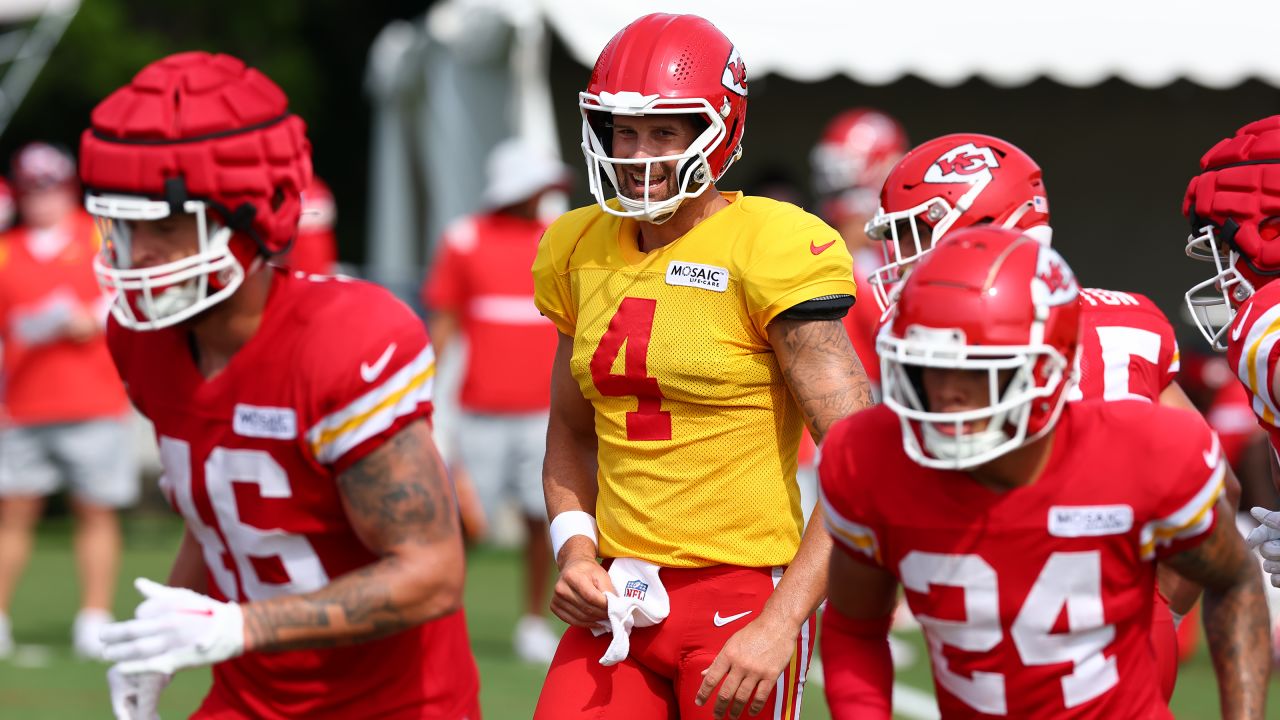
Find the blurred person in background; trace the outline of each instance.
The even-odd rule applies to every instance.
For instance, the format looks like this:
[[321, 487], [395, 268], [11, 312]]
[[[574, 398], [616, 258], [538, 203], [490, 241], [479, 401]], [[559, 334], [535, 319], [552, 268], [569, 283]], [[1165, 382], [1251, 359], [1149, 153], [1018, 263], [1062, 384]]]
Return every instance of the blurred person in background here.
[[98, 242], [92, 219], [80, 208], [74, 160], [65, 150], [43, 143], [31, 143], [18, 150], [12, 161], [11, 175], [22, 225], [0, 238], [0, 336], [4, 349], [3, 394], [7, 423], [0, 433], [0, 656], [13, 649], [8, 607], [31, 552], [35, 529], [48, 496], [65, 484], [71, 489], [71, 506], [75, 519], [74, 545], [81, 588], [81, 607], [73, 626], [73, 650], [81, 656], [99, 659], [103, 649], [97, 633], [109, 622], [121, 549], [117, 510], [137, 501], [140, 483], [134, 456], [120, 449], [132, 446], [126, 395], [112, 365], [103, 333], [107, 304], [95, 280], [92, 265]]
[[[16, 207], [10, 183], [4, 177], [0, 175], [0, 234], [11, 228], [16, 217]], [[4, 383], [3, 339], [0, 335], [0, 428], [5, 423], [4, 399], [3, 389]], [[1, 632], [0, 637], [4, 637]]]
[[1280, 505], [1280, 497], [1272, 484], [1266, 434], [1258, 425], [1254, 416], [1249, 393], [1236, 379], [1225, 359], [1220, 356], [1197, 351], [1182, 353], [1178, 381], [1188, 397], [1218, 434], [1228, 462], [1235, 470], [1241, 486], [1240, 507]]
[[12, 187], [8, 180], [4, 177], [0, 177], [0, 233], [9, 230], [13, 225], [16, 219], [17, 209]]
[[[881, 189], [890, 170], [907, 151], [907, 136], [898, 121], [882, 111], [868, 108], [854, 108], [841, 113], [829, 122], [811, 155], [814, 188], [818, 198], [819, 215], [840, 232], [854, 260], [854, 275], [859, 287], [868, 287], [867, 280], [871, 272], [883, 262], [883, 245], [867, 236], [866, 225], [877, 212]], [[874, 345], [882, 309], [868, 299], [857, 303], [844, 320], [845, 328], [874, 388], [878, 394], [880, 368]]]
[[881, 264], [882, 252], [880, 244], [866, 235], [865, 224], [876, 214], [881, 188], [890, 170], [908, 150], [908, 139], [899, 121], [881, 111], [870, 108], [853, 108], [838, 114], [827, 125], [810, 155], [814, 192], [817, 198], [819, 214], [841, 234], [853, 255], [856, 269], [864, 276]]
[[489, 527], [507, 499], [517, 503], [525, 531], [523, 613], [516, 627], [514, 645], [520, 659], [549, 664], [559, 639], [543, 614], [548, 600], [551, 554], [541, 476], [550, 401], [549, 381], [556, 343], [556, 327], [539, 313], [533, 302], [534, 286], [530, 270], [546, 224], [538, 214], [546, 193], [566, 190], [570, 175], [565, 164], [520, 139], [508, 139], [495, 147], [488, 158], [484, 211], [456, 222], [445, 231], [434, 267], [422, 289], [423, 305], [430, 310], [429, 331], [440, 355], [457, 340], [466, 339], [467, 357], [459, 401], [461, 411], [453, 439]]
[[144, 598], [132, 618], [102, 630], [113, 702], [119, 717], [152, 718], [159, 691], [176, 670], [212, 665], [213, 684], [194, 718], [427, 718], [453, 720], [479, 717], [478, 679], [461, 607], [465, 557], [451, 489], [430, 435], [435, 356], [420, 318], [384, 288], [362, 281], [290, 271], [267, 263], [294, 239], [311, 170], [311, 146], [302, 120], [289, 111], [286, 94], [265, 75], [230, 56], [189, 51], [157, 60], [97, 105], [81, 138], [81, 173], [87, 206], [101, 225], [104, 243], [95, 267], [103, 287], [115, 293], [108, 330], [109, 350], [137, 408], [153, 422], [165, 471], [160, 487], [184, 520], [185, 533], [164, 585], [141, 577], [134, 584]]
[[337, 273], [338, 260], [336, 236], [334, 230], [337, 212], [335, 199], [329, 186], [318, 177], [313, 177], [311, 184], [302, 192], [303, 205], [298, 227], [298, 233], [290, 249], [283, 255], [273, 261], [288, 268], [315, 275], [332, 275]]

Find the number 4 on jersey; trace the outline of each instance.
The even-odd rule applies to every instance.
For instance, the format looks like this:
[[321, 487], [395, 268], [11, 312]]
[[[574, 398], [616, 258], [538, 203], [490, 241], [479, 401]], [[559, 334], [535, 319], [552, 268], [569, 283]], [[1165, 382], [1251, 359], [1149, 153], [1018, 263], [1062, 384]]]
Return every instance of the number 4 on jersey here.
[[[618, 397], [635, 397], [639, 400], [637, 410], [626, 413], [627, 440], [670, 440], [672, 436], [671, 414], [661, 409], [662, 394], [656, 378], [647, 375], [647, 355], [653, 328], [656, 304], [654, 299], [628, 297], [623, 299], [594, 353], [590, 363], [590, 371], [596, 388], [603, 396]], [[615, 359], [623, 352], [623, 374], [612, 373]]]

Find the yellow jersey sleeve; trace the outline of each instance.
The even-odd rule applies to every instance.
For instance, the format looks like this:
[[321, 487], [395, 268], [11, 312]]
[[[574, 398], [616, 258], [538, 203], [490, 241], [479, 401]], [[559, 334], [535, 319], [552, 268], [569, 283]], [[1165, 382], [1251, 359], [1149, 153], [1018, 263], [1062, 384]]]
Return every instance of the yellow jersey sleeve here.
[[761, 216], [759, 228], [741, 261], [743, 286], [750, 316], [762, 336], [767, 336], [766, 326], [783, 311], [809, 300], [834, 295], [856, 295], [852, 257], [838, 232], [814, 216], [793, 205], [756, 198], [743, 198], [744, 210]]
[[532, 269], [535, 289], [534, 296], [535, 305], [542, 314], [553, 322], [560, 332], [573, 337], [576, 332], [577, 314], [572, 295], [570, 272], [570, 260], [591, 218], [591, 214], [583, 211], [595, 208], [585, 208], [568, 212], [549, 226], [540, 241]]

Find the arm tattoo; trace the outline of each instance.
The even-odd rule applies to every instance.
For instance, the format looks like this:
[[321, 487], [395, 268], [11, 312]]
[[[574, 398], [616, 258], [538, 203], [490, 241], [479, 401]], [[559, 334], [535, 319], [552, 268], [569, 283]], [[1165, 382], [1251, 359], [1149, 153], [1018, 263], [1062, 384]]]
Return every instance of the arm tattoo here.
[[381, 559], [343, 576], [312, 593], [279, 597], [243, 605], [247, 650], [274, 651], [333, 646], [369, 640], [403, 630], [450, 611], [454, 605], [448, 580], [436, 577], [437, 568], [425, 566], [438, 556], [445, 566], [456, 544], [457, 574], [461, 576], [461, 544], [451, 488], [432, 446], [426, 422], [416, 421], [340, 475], [337, 481], [355, 534]]
[[437, 457], [424, 443], [430, 441], [429, 437], [411, 427], [396, 434], [385, 444], [338, 476], [339, 488], [353, 517], [353, 524], [374, 526], [382, 533], [381, 544], [394, 545], [406, 542], [431, 541], [447, 535], [454, 530], [454, 500]]
[[1203, 615], [1204, 625], [1219, 686], [1222, 718], [1263, 718], [1270, 665], [1268, 612], [1257, 563], [1249, 554], [1236, 530], [1230, 514], [1219, 503], [1215, 528], [1210, 537], [1198, 547], [1170, 558], [1168, 564], [1185, 577], [1205, 585]]
[[769, 325], [769, 336], [787, 383], [801, 408], [807, 423], [820, 441], [834, 422], [873, 404], [870, 383], [841, 322], [837, 320], [805, 321], [778, 319]]

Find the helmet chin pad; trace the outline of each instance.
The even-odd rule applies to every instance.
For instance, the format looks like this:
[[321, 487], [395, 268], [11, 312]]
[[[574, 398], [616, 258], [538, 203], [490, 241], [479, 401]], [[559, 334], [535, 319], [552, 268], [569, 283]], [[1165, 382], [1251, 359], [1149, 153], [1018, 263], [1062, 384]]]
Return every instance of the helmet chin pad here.
[[934, 424], [924, 423], [921, 428], [924, 449], [932, 456], [943, 461], [950, 461], [962, 466], [965, 459], [986, 455], [1011, 439], [1010, 435], [1002, 429], [990, 428], [981, 431], [952, 435], [942, 432]]

